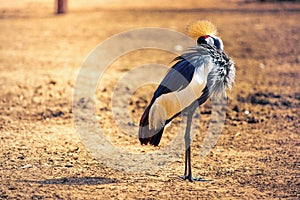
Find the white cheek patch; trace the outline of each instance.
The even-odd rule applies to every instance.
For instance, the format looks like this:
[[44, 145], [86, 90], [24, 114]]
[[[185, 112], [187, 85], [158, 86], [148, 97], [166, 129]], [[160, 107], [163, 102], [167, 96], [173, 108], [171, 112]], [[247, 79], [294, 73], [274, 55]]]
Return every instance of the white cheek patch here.
[[210, 46], [214, 45], [214, 41], [211, 37], [207, 37], [209, 38], [205, 39], [209, 45], [212, 45]]

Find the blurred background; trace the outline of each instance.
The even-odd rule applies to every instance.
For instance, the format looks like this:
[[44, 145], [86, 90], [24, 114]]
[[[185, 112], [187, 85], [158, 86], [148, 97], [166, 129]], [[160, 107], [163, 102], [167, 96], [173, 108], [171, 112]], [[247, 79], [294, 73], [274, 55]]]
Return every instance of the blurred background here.
[[[300, 47], [300, 6], [299, 1], [209, 0], [164, 1], [152, 0], [148, 1], [128, 0], [66, 0], [65, 14], [57, 14], [57, 0], [0, 0], [0, 172], [0, 198], [27, 199], [156, 198], [193, 198], [198, 197], [210, 199], [226, 198], [231, 199], [262, 199], [283, 198], [298, 199], [300, 192], [299, 188], [300, 96]], [[193, 167], [195, 176], [200, 175], [214, 180], [212, 182], [190, 184], [177, 178], [182, 175], [184, 159], [179, 160], [161, 171], [130, 174], [107, 167], [99, 160], [94, 159], [89, 153], [78, 137], [73, 118], [72, 105], [73, 87], [80, 67], [91, 51], [105, 40], [121, 32], [144, 27], [156, 27], [169, 28], [185, 34], [187, 24], [199, 19], [207, 19], [215, 24], [224, 43], [226, 53], [235, 61], [237, 70], [236, 82], [232, 91], [228, 91], [227, 116], [225, 126], [216, 146], [205, 159], [201, 160], [198, 152], [209, 123], [211, 106], [209, 102], [199, 109], [200, 123], [194, 124], [200, 129], [195, 135], [193, 146]], [[140, 146], [138, 139], [123, 133], [115, 124], [111, 108], [111, 98], [115, 84], [125, 73], [138, 66], [148, 63], [157, 63], [170, 66], [170, 61], [177, 55], [159, 50], [147, 49], [139, 51], [131, 52], [115, 60], [107, 69], [95, 93], [97, 119], [106, 136], [113, 144], [130, 152], [146, 153], [156, 148]], [[137, 127], [141, 115], [149, 101], [156, 86], [150, 85], [139, 88], [125, 107], [130, 112], [133, 122], [132, 126]], [[180, 124], [180, 117], [163, 135], [162, 146], [167, 145], [174, 137]]]

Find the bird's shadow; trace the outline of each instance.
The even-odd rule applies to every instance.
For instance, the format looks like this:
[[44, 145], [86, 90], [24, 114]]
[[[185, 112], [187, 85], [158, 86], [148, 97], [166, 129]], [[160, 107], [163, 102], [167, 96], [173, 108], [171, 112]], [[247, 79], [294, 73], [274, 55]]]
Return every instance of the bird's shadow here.
[[70, 177], [68, 178], [59, 178], [55, 179], [37, 180], [22, 180], [21, 182], [33, 183], [45, 185], [52, 185], [50, 184], [57, 185], [98, 185], [109, 184], [119, 182], [115, 179], [108, 178], [102, 177]]

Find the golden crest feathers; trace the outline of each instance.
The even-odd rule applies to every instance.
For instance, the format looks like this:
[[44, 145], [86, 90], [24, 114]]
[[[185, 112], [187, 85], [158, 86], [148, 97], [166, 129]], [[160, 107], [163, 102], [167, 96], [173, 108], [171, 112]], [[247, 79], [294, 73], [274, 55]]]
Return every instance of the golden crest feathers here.
[[195, 22], [190, 24], [187, 28], [188, 34], [191, 37], [195, 39], [197, 39], [202, 36], [207, 35], [215, 35], [217, 34], [217, 30], [216, 26], [209, 21], [207, 20], [199, 20]]

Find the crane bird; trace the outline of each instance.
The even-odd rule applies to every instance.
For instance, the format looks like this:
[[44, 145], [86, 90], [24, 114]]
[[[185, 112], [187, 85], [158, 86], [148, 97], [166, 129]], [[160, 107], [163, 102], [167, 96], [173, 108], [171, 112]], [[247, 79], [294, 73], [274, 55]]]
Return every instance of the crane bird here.
[[226, 86], [231, 89], [235, 76], [235, 71], [234, 62], [224, 53], [222, 40], [216, 36], [217, 30], [215, 26], [209, 21], [204, 20], [200, 20], [188, 26], [188, 32], [191, 37], [197, 40], [197, 45], [174, 59], [175, 63], [166, 74], [164, 78], [154, 93], [151, 102], [146, 108], [141, 118], [139, 126], [139, 139], [141, 144], [158, 146], [160, 142], [165, 126], [180, 114], [187, 113], [187, 121], [185, 133], [185, 169], [183, 179], [191, 181], [200, 180], [193, 177], [191, 167], [191, 140], [190, 133], [192, 118], [195, 110], [209, 98], [213, 98], [218, 99], [226, 97]]

